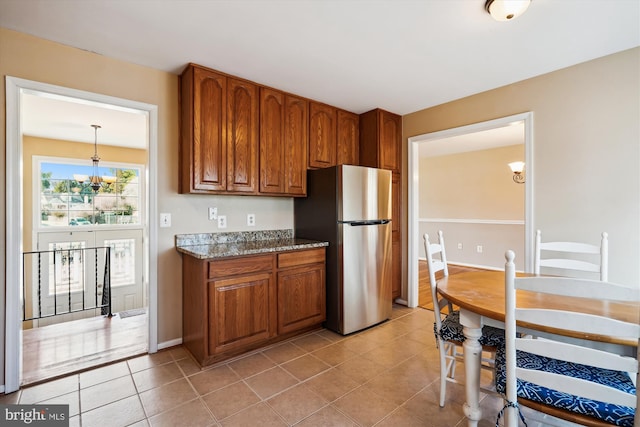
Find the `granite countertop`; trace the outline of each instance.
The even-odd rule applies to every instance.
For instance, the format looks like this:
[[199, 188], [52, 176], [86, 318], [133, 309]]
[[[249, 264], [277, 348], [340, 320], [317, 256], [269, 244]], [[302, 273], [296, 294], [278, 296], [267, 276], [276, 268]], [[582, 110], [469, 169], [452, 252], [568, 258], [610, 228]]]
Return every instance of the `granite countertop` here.
[[249, 232], [221, 233], [191, 234], [187, 235], [176, 235], [176, 251], [200, 259], [218, 258], [296, 250], [329, 246], [327, 242], [295, 238], [292, 230], [265, 230], [267, 231]]

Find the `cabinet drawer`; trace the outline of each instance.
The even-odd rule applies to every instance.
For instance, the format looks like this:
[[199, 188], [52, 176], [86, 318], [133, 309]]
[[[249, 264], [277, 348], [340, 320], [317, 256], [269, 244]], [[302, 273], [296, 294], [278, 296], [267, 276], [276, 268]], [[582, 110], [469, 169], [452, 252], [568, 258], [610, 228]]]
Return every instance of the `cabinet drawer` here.
[[211, 279], [249, 273], [265, 271], [271, 271], [273, 268], [273, 255], [263, 255], [265, 256], [245, 257], [223, 260], [209, 261], [208, 270], [208, 278]]
[[300, 265], [311, 264], [321, 262], [325, 262], [325, 248], [319, 248], [315, 249], [298, 251], [278, 254], [278, 268], [285, 268]]

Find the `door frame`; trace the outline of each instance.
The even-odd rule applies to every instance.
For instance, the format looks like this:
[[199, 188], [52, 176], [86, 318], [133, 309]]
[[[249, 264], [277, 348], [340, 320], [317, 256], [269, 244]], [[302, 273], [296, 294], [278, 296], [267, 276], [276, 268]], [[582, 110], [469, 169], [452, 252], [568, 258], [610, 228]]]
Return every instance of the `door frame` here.
[[16, 254], [10, 257], [5, 255], [6, 268], [5, 331], [5, 394], [19, 389], [22, 366], [21, 305], [20, 295], [22, 258], [22, 210], [23, 202], [22, 163], [22, 153], [21, 92], [26, 91], [37, 91], [143, 111], [148, 114], [148, 165], [145, 172], [146, 200], [148, 208], [146, 214], [146, 274], [149, 284], [149, 316], [148, 349], [149, 353], [156, 353], [158, 348], [157, 333], [157, 237], [159, 224], [157, 220], [157, 155], [158, 133], [158, 109], [156, 105], [13, 77], [7, 75], [5, 80], [6, 98], [6, 200], [14, 203], [6, 203], [6, 254]]
[[449, 129], [415, 136], [408, 138], [408, 246], [407, 305], [412, 308], [417, 307], [419, 287], [418, 259], [420, 251], [419, 246], [422, 240], [421, 236], [418, 236], [419, 228], [418, 200], [419, 194], [419, 145], [427, 142], [498, 128], [505, 127], [517, 122], [524, 122], [524, 145], [526, 170], [525, 195], [525, 271], [532, 271], [533, 266], [531, 250], [533, 239], [534, 212], [533, 207], [534, 178], [533, 135], [533, 111]]

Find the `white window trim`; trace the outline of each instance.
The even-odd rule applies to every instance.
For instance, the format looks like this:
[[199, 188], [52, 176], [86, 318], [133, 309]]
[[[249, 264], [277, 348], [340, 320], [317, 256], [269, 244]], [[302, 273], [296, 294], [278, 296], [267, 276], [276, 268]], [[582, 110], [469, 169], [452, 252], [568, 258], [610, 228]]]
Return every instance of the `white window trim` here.
[[[145, 177], [144, 184], [148, 209], [145, 232], [145, 262], [148, 275], [145, 279], [149, 285], [149, 322], [148, 345], [149, 353], [155, 353], [158, 349], [158, 306], [157, 271], [159, 221], [158, 216], [158, 189], [157, 185], [158, 151], [158, 109], [157, 105], [23, 79], [5, 75], [6, 121], [6, 192], [7, 200], [20, 202], [6, 205], [6, 252], [17, 254], [22, 252], [22, 178], [23, 165], [22, 152], [21, 93], [30, 90], [57, 94], [87, 100], [131, 108], [142, 111], [148, 115], [148, 165], [145, 169]], [[22, 342], [19, 311], [21, 306], [20, 290], [21, 278], [21, 257], [6, 258], [6, 289], [4, 302], [5, 306], [4, 385], [0, 385], [0, 391], [9, 393], [19, 389], [21, 370], [21, 354]], [[172, 340], [163, 344], [162, 349], [174, 344]]]

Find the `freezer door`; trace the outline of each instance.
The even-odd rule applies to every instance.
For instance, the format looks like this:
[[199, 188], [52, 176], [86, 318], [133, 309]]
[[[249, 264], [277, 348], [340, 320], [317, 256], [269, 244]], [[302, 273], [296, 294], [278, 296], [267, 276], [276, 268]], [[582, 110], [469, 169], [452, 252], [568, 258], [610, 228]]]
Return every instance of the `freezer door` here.
[[345, 221], [364, 220], [391, 219], [391, 171], [359, 166], [343, 165], [339, 167], [338, 193], [338, 220]]
[[390, 318], [392, 309], [391, 284], [391, 224], [387, 222], [383, 224], [367, 225], [343, 223], [338, 226], [343, 237], [342, 244], [342, 334], [348, 334], [376, 324]]

